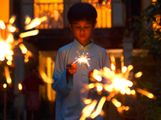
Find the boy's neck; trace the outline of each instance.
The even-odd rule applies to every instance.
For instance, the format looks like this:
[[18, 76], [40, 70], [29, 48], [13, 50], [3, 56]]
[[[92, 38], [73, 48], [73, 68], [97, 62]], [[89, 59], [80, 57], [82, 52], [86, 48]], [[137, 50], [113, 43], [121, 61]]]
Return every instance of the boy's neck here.
[[81, 43], [78, 41], [81, 45], [85, 47], [86, 46], [92, 42], [91, 40], [86, 43]]

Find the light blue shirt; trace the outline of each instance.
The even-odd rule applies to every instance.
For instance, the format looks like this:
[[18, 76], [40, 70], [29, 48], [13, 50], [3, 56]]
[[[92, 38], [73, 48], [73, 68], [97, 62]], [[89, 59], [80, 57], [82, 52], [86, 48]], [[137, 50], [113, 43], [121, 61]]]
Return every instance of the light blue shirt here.
[[[89, 79], [88, 77], [89, 71], [96, 69], [100, 69], [104, 67], [104, 66], [109, 67], [109, 59], [108, 57], [105, 49], [97, 45], [92, 42], [84, 47], [76, 40], [74, 40], [74, 41], [66, 45], [58, 50], [56, 58], [54, 71], [53, 78], [54, 80], [53, 87], [56, 91], [57, 95], [56, 96], [56, 120], [79, 120], [82, 110], [84, 106], [82, 99], [87, 97], [88, 93], [87, 92], [83, 93], [81, 91], [85, 85], [89, 83]], [[75, 74], [71, 77], [68, 83], [67, 84], [66, 73], [66, 65], [74, 62], [78, 56], [83, 54], [87, 54], [88, 52], [88, 58], [90, 58], [89, 62], [89, 66], [86, 64], [81, 64], [77, 63], [77, 70]]]

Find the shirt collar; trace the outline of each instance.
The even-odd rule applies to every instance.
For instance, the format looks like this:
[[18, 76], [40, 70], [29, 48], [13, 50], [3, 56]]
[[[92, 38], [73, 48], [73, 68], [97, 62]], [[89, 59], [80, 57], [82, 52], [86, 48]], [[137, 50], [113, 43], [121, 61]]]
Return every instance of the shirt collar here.
[[91, 48], [93, 45], [93, 40], [91, 40], [91, 42], [85, 46], [81, 45], [75, 38], [74, 41], [74, 45], [80, 49], [85, 49], [83, 50]]

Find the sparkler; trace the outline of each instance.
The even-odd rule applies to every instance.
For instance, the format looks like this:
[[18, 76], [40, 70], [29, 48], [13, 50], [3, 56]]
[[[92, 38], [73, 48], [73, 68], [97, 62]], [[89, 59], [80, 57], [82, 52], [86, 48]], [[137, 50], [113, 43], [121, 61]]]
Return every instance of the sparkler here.
[[23, 38], [25, 38], [31, 36], [37, 35], [39, 32], [39, 31], [35, 29], [36, 30], [30, 30], [36, 27], [41, 24], [41, 22], [45, 21], [48, 18], [44, 17], [40, 18], [36, 18], [32, 20], [31, 19], [30, 17], [26, 17], [25, 23], [25, 27], [24, 28], [28, 31], [20, 32], [18, 34], [18, 39], [14, 38], [14, 34], [18, 32], [19, 31], [14, 25], [14, 21], [15, 23], [16, 17], [14, 16], [8, 21], [10, 22], [6, 23], [1, 20], [0, 21], [0, 62], [6, 62], [7, 65], [5, 66], [4, 70], [6, 79], [8, 84], [11, 84], [11, 79], [8, 66], [11, 66], [13, 63], [12, 64], [14, 52], [14, 48], [19, 47], [21, 51], [24, 56], [25, 59], [23, 60], [26, 62], [28, 62], [30, 57], [32, 56], [32, 53], [27, 49], [23, 43]]
[[[134, 85], [132, 81], [130, 80], [131, 78], [129, 77], [133, 68], [132, 64], [127, 67], [124, 66], [121, 71], [120, 73], [116, 73], [113, 65], [112, 64], [113, 68], [112, 70], [106, 67], [100, 70], [94, 70], [92, 74], [91, 72], [91, 77], [93, 82], [88, 85], [83, 92], [93, 90], [91, 91], [95, 90], [94, 95], [96, 95], [95, 99], [89, 98], [84, 100], [85, 105], [86, 105], [82, 111], [82, 115], [80, 119], [80, 120], [84, 120], [87, 118], [91, 118], [93, 119], [99, 115], [100, 115], [103, 113], [102, 108], [105, 102], [108, 101], [113, 103], [113, 104], [117, 109], [119, 113], [122, 113], [123, 111], [127, 111], [131, 108], [128, 106], [124, 106], [120, 101], [116, 99], [116, 97], [118, 94], [125, 95], [136, 95], [136, 91], [137, 92], [151, 99], [154, 99], [155, 97], [153, 94], [147, 91], [140, 88], [138, 88], [134, 89]], [[134, 75], [137, 78], [141, 77], [142, 73], [143, 72], [139, 72]]]
[[90, 66], [89, 62], [90, 58], [89, 59], [88, 53], [84, 53], [81, 55], [79, 55], [73, 63], [74, 65], [74, 63], [85, 64], [89, 67]]

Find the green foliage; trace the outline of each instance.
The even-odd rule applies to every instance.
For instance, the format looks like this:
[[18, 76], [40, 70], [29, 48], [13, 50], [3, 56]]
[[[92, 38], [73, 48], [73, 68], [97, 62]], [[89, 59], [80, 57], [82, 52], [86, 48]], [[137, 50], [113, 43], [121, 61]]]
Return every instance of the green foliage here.
[[[155, 26], [156, 25], [159, 26], [161, 26], [161, 4], [159, 0], [156, 4], [151, 5], [146, 9], [144, 11], [142, 15], [143, 25], [142, 31], [144, 34], [144, 36], [142, 38], [143, 48], [145, 48], [149, 50], [149, 53], [153, 55], [154, 57], [157, 56], [157, 58], [161, 59], [161, 28], [159, 28]], [[153, 24], [155, 23], [155, 25]]]
[[161, 69], [161, 61], [157, 59], [158, 60], [154, 59], [153, 55], [148, 54], [143, 56], [141, 55], [137, 55], [133, 56], [132, 63], [134, 66], [134, 73], [141, 71], [143, 72], [143, 76], [138, 80], [136, 82], [136, 87], [144, 89], [142, 88], [144, 88], [150, 92], [152, 92], [156, 97], [156, 99], [152, 99], [152, 100], [142, 95], [138, 94], [136, 99], [135, 106], [131, 108], [133, 108], [133, 113], [131, 114], [136, 114], [137, 118], [134, 119], [137, 120], [161, 120], [161, 91]]

